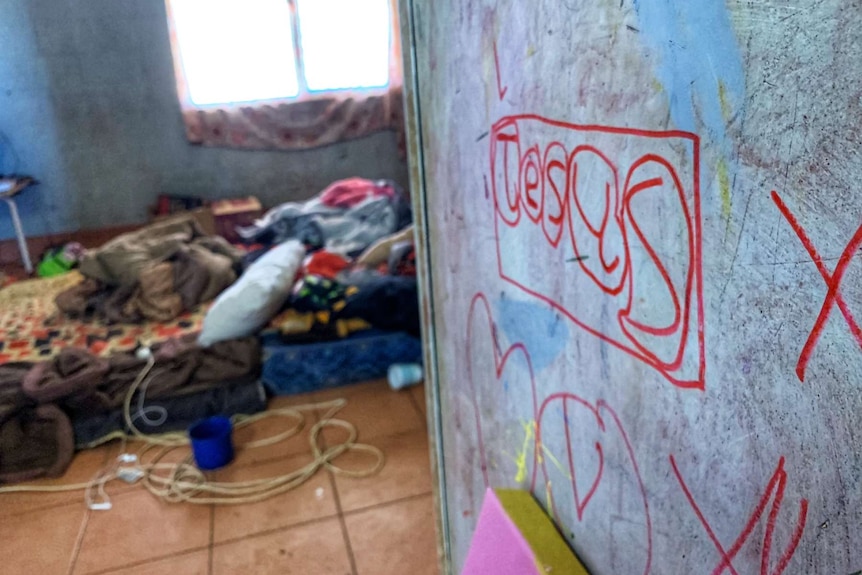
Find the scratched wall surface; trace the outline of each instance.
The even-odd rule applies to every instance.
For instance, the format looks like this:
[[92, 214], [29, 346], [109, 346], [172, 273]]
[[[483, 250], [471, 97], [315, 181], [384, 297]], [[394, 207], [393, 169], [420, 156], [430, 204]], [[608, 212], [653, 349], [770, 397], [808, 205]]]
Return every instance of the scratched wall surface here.
[[862, 569], [862, 257], [862, 198], [857, 187], [862, 173], [862, 33], [862, 3], [833, 0], [786, 4], [756, 1], [654, 0], [440, 0], [413, 3], [438, 372], [447, 522], [454, 572], [463, 564], [486, 485], [530, 488], [595, 575], [729, 573], [850, 575]]

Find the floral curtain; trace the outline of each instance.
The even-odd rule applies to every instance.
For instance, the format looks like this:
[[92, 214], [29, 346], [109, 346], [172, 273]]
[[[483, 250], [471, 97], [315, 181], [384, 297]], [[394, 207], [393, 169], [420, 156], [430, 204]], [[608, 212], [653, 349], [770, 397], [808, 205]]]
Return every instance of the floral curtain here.
[[265, 149], [295, 150], [313, 148], [368, 135], [381, 130], [396, 130], [400, 151], [404, 152], [404, 129], [400, 35], [397, 0], [391, 0], [392, 32], [389, 85], [378, 90], [346, 91], [334, 91], [321, 94], [302, 94], [297, 98], [200, 107], [192, 102], [183, 72], [183, 68], [172, 13], [171, 0], [166, 0], [178, 94], [187, 137], [190, 143], [205, 146], [260, 150]]

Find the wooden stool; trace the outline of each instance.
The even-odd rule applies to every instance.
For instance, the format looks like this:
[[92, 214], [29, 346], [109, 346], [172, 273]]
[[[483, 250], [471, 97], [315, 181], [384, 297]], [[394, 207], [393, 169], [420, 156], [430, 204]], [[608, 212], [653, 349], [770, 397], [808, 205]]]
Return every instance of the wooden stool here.
[[0, 178], [0, 198], [6, 202], [10, 211], [17, 238], [20, 253], [25, 269], [28, 274], [32, 274], [33, 268], [26, 240], [14, 197], [27, 188], [36, 183], [35, 179], [28, 177], [18, 177], [16, 178]]

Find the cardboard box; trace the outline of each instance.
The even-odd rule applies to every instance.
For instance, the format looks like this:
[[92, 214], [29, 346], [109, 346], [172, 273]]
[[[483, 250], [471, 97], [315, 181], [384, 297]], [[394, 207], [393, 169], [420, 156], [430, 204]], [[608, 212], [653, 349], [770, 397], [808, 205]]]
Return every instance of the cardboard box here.
[[185, 214], [191, 215], [197, 222], [206, 234], [211, 235], [215, 235], [217, 232], [214, 218], [210, 208], [208, 207], [202, 207], [200, 208], [183, 212], [178, 212], [165, 215], [159, 215], [152, 218], [151, 222], [157, 222]]
[[240, 242], [241, 239], [236, 232], [236, 227], [252, 225], [264, 212], [259, 200], [253, 196], [248, 197], [213, 201], [210, 206], [214, 222], [216, 233], [231, 242]]

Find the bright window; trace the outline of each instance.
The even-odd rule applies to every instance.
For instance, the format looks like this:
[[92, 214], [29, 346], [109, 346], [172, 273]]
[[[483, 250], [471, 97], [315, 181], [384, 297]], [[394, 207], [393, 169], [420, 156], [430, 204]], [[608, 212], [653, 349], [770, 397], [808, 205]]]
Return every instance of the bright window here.
[[389, 81], [391, 45], [391, 27], [390, 0], [172, 0], [173, 19], [186, 81], [192, 102], [199, 106], [259, 100], [288, 99], [323, 91], [386, 87]]

